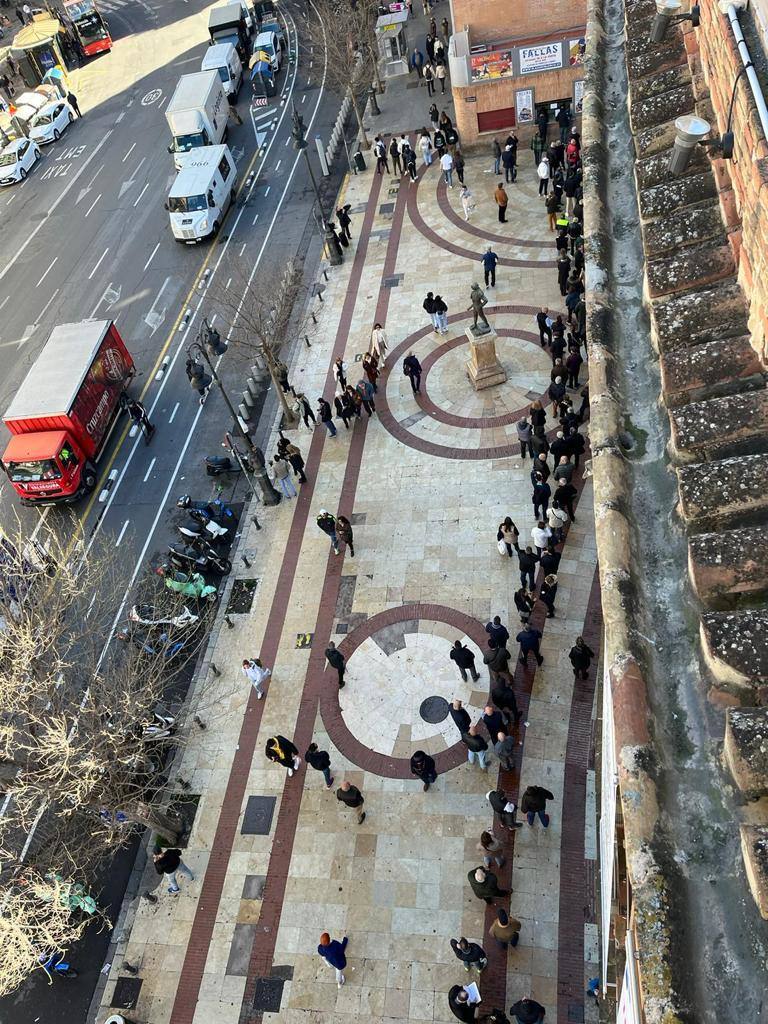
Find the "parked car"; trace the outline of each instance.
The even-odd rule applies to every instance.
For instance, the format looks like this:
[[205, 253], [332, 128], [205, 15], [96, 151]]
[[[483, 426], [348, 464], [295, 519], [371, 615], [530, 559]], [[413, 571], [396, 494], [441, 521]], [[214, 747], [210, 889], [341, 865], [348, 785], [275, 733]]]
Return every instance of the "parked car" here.
[[29, 140], [25, 136], [12, 141], [0, 151], [0, 185], [8, 185], [22, 181], [41, 156], [41, 151], [36, 142]]
[[74, 119], [74, 112], [67, 102], [61, 99], [49, 103], [42, 107], [29, 123], [29, 137], [37, 143], [44, 144], [57, 140]]

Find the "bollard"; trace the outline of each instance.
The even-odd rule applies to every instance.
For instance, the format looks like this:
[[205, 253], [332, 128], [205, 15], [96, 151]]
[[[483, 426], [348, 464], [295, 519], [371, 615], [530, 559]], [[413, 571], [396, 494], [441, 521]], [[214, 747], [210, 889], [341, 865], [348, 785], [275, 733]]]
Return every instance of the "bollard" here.
[[152, 892], [145, 891], [143, 894], [143, 898], [145, 898], [149, 903], [154, 904], [158, 903], [158, 898]]
[[306, 346], [307, 347], [311, 347], [311, 344], [309, 340], [308, 335], [304, 334], [304, 339]]
[[210, 668], [215, 678], [221, 677], [221, 673], [214, 662], [210, 662]]
[[206, 725], [199, 716], [200, 715], [195, 715], [193, 721], [201, 730], [205, 730], [207, 727]]
[[318, 322], [314, 311], [311, 311], [311, 317], [314, 324], [317, 324]]
[[230, 616], [225, 614], [224, 619], [229, 629], [235, 628], [234, 627], [235, 623], [231, 620]]
[[244, 564], [246, 568], [250, 568], [251, 567], [251, 563], [250, 562], [245, 554], [244, 553], [241, 557]]
[[238, 407], [238, 415], [240, 420], [245, 421], [249, 421], [252, 409], [248, 407], [245, 403], [241, 403]]

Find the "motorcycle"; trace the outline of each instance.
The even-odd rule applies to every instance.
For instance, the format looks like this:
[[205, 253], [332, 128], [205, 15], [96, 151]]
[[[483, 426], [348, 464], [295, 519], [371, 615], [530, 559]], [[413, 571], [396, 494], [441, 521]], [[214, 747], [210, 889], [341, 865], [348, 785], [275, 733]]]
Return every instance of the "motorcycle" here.
[[167, 660], [172, 660], [181, 652], [185, 645], [185, 640], [171, 641], [169, 635], [164, 632], [159, 635], [156, 641], [151, 640], [147, 635], [143, 636], [128, 625], [119, 630], [116, 635], [118, 639], [125, 643], [133, 643], [142, 653], [152, 656], [161, 656]]
[[168, 618], [155, 618], [156, 612], [154, 606], [146, 604], [140, 604], [132, 607], [129, 613], [129, 618], [131, 622], [147, 627], [172, 627], [178, 629], [184, 629], [196, 625], [199, 621], [199, 616], [193, 613], [185, 606], [179, 614]]
[[194, 520], [203, 523], [213, 520], [223, 525], [233, 526], [236, 520], [235, 514], [229, 506], [218, 498], [208, 502], [194, 502], [189, 495], [182, 495], [177, 501], [177, 507], [188, 510]]
[[213, 602], [219, 597], [217, 588], [207, 584], [203, 576], [198, 573], [188, 574], [174, 570], [170, 565], [164, 565], [157, 569], [156, 573], [164, 578], [166, 587], [173, 592], [198, 599]]
[[202, 540], [210, 541], [211, 543], [226, 542], [230, 540], [230, 530], [226, 527], [222, 526], [212, 520], [204, 525], [198, 523], [177, 527], [182, 537], [191, 542]]
[[242, 472], [242, 468], [237, 461], [232, 459], [228, 456], [206, 456], [205, 463], [206, 474], [210, 476], [216, 476], [224, 474], [238, 474]]
[[181, 548], [171, 544], [168, 549], [168, 557], [170, 562], [174, 567], [183, 571], [205, 571], [209, 569], [225, 575], [231, 571], [232, 566], [229, 560], [219, 555], [209, 546], [207, 552], [199, 551], [193, 546]]
[[217, 543], [216, 539], [207, 534], [204, 530], [197, 527], [177, 526], [177, 530], [186, 543], [187, 547], [193, 548], [201, 554], [214, 560], [221, 560], [226, 561], [214, 545]]

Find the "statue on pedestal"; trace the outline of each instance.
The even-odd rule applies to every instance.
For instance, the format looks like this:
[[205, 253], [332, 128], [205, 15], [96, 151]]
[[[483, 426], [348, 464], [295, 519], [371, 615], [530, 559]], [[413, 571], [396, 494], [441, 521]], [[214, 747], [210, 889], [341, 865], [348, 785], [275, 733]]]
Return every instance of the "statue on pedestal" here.
[[[490, 326], [483, 310], [483, 308], [488, 302], [487, 298], [477, 282], [472, 285], [470, 296], [471, 303], [470, 307], [473, 312], [473, 321], [472, 330], [478, 334], [483, 334], [490, 331]], [[478, 317], [482, 320], [483, 327], [478, 327]]]

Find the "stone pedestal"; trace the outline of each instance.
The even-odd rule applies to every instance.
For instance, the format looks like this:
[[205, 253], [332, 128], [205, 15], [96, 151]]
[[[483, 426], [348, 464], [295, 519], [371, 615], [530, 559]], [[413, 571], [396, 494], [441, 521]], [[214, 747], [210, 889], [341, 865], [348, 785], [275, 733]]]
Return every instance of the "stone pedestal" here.
[[475, 334], [472, 327], [468, 327], [465, 332], [470, 343], [471, 356], [466, 365], [467, 374], [474, 389], [478, 391], [503, 383], [507, 380], [506, 372], [499, 362], [496, 353], [496, 333], [493, 329], [483, 334]]

